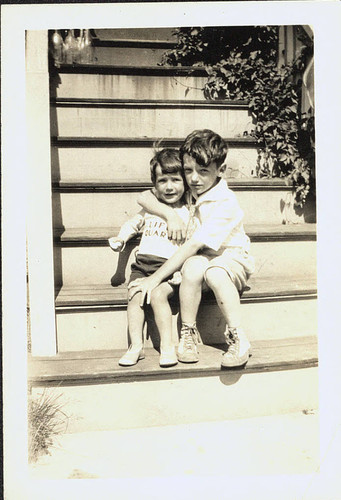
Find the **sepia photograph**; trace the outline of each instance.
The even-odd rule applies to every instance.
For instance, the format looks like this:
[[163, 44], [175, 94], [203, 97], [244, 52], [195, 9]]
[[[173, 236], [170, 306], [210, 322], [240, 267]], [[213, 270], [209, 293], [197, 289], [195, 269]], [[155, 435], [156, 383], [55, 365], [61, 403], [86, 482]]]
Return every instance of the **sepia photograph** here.
[[[110, 6], [108, 19], [100, 24], [99, 17], [79, 16], [74, 8], [67, 18], [61, 5], [55, 20], [20, 24], [20, 71], [24, 122], [19, 125], [24, 147], [11, 147], [24, 157], [20, 193], [9, 198], [20, 220], [20, 306], [19, 334], [11, 338], [10, 308], [5, 326], [4, 369], [18, 348], [24, 374], [7, 386], [20, 388], [23, 398], [19, 402], [21, 453], [25, 476], [32, 489], [29, 497], [12, 482], [14, 450], [9, 451], [5, 499], [30, 498], [59, 499], [74, 498], [67, 488], [83, 488], [82, 498], [174, 498], [262, 498], [336, 500], [332, 466], [328, 488], [322, 490], [321, 466], [341, 432], [325, 445], [324, 436], [335, 427], [322, 424], [326, 402], [321, 367], [328, 360], [323, 344], [338, 333], [333, 318], [320, 312], [327, 299], [324, 286], [330, 267], [320, 270], [321, 244], [326, 236], [320, 186], [325, 186], [321, 158], [326, 147], [321, 138], [326, 124], [316, 83], [321, 70], [321, 27], [308, 16], [276, 17], [253, 15], [238, 20], [233, 2], [221, 2], [214, 16], [205, 18], [210, 2], [203, 2], [201, 16], [188, 3], [173, 5], [178, 14], [157, 17], [161, 5]], [[5, 425], [11, 418], [13, 391], [4, 393]], [[130, 9], [153, 13], [148, 19], [128, 21]], [[5, 127], [4, 145], [13, 140], [13, 127]], [[135, 480], [148, 482], [147, 491], [134, 489]], [[257, 490], [261, 480], [269, 476], [268, 489]], [[6, 452], [13, 436], [5, 427]], [[11, 163], [5, 151], [2, 164], [5, 171]], [[4, 66], [10, 52], [4, 50]], [[4, 272], [4, 287], [10, 281]], [[334, 373], [337, 388], [339, 370]]]

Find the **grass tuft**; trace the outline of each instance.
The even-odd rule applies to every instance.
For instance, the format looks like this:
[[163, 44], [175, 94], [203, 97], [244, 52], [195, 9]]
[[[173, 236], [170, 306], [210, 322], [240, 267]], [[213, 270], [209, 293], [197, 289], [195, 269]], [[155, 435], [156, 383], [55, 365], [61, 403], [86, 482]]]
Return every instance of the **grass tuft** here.
[[42, 394], [37, 398], [29, 398], [28, 403], [28, 459], [30, 463], [37, 461], [41, 455], [50, 454], [49, 449], [53, 445], [54, 439], [57, 435], [64, 433], [67, 429], [69, 418], [63, 410], [65, 404], [62, 400], [62, 394], [57, 395], [48, 391], [44, 390]]

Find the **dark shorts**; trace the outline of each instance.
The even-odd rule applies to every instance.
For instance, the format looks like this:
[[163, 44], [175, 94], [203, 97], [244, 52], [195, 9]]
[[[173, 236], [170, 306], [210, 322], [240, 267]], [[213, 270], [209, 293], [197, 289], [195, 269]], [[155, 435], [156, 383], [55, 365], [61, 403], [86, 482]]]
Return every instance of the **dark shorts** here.
[[131, 266], [131, 274], [129, 280], [129, 284], [136, 279], [141, 278], [147, 277], [151, 275], [165, 263], [168, 259], [160, 257], [153, 255], [141, 254], [137, 254], [135, 262]]

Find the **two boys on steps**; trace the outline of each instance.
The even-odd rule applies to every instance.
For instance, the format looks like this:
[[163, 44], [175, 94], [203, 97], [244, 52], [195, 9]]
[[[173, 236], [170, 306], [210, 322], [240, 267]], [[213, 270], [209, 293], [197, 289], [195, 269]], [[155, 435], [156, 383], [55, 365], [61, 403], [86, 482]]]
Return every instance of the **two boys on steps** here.
[[[212, 290], [226, 323], [225, 336], [228, 348], [222, 356], [221, 365], [225, 367], [236, 367], [244, 365], [248, 360], [250, 353], [250, 344], [241, 326], [240, 296], [248, 279], [254, 270], [254, 258], [249, 255], [250, 241], [244, 230], [243, 223], [243, 213], [234, 194], [229, 188], [223, 177], [226, 168], [224, 163], [227, 152], [226, 142], [217, 134], [207, 129], [191, 132], [180, 149], [180, 159], [185, 180], [188, 186], [188, 202], [191, 215], [189, 225], [184, 223], [172, 206], [159, 197], [157, 190], [145, 192], [139, 198], [139, 203], [145, 210], [162, 218], [168, 224], [168, 230], [179, 245], [176, 251], [153, 273], [148, 276], [131, 280], [128, 286], [130, 298], [138, 296], [140, 306], [151, 303], [155, 313], [158, 308], [155, 292], [165, 280], [175, 272], [181, 269], [181, 282], [179, 290], [181, 320], [182, 324], [176, 359], [187, 364], [199, 361], [198, 345], [200, 336], [196, 326], [196, 319], [203, 291]], [[197, 220], [200, 224], [191, 224]]]

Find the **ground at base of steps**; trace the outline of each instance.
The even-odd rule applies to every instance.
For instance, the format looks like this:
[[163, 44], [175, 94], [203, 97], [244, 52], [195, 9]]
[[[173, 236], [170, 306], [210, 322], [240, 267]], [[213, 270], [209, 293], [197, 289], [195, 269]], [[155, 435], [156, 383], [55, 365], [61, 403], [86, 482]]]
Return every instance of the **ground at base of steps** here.
[[294, 474], [315, 474], [318, 470], [320, 461], [319, 452], [319, 419], [317, 410], [309, 409], [297, 413], [212, 422], [110, 431], [83, 432], [63, 435], [56, 438], [51, 454], [40, 458], [37, 463], [30, 465], [30, 477], [36, 479], [70, 479], [171, 477], [176, 476], [192, 477], [196, 476]]

